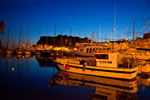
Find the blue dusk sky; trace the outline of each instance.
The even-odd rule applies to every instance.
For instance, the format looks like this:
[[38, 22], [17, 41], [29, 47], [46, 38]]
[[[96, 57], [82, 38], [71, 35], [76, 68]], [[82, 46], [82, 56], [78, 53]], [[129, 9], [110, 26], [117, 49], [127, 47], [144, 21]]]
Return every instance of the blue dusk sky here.
[[[87, 37], [91, 38], [92, 34], [92, 32], [95, 32], [95, 39], [96, 41], [98, 36], [98, 41], [100, 41], [100, 38], [105, 38], [105, 36], [108, 40], [110, 38], [111, 30], [114, 26], [115, 24], [115, 33], [116, 39], [127, 38], [132, 39], [133, 25], [133, 21], [135, 21], [135, 32], [136, 34], [140, 32], [140, 31], [144, 26], [146, 22], [150, 19], [150, 0], [0, 0], [0, 21], [3, 20], [6, 26], [5, 29], [5, 33], [8, 33], [8, 27], [10, 23], [10, 32], [12, 32], [12, 39], [16, 41], [17, 42], [19, 37], [20, 29], [20, 23], [22, 26], [22, 32], [24, 41], [26, 41], [28, 28], [28, 23], [29, 25], [29, 32], [30, 40], [32, 44], [36, 43], [39, 39], [40, 36], [54, 36], [54, 24], [56, 24], [56, 35], [58, 35], [62, 33], [64, 35], [70, 35], [70, 29], [72, 30], [71, 35], [74, 36]], [[142, 33], [146, 31], [150, 25], [147, 25], [138, 36], [142, 37]], [[114, 37], [114, 35], [111, 36]], [[116, 15], [115, 13], [116, 10]]]

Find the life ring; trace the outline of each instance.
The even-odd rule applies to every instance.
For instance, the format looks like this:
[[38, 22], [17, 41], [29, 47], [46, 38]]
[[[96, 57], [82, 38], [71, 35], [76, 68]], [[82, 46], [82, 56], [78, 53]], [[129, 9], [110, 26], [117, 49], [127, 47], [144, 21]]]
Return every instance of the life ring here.
[[67, 64], [66, 66], [65, 64], [65, 69], [68, 70], [69, 70], [70, 66]]

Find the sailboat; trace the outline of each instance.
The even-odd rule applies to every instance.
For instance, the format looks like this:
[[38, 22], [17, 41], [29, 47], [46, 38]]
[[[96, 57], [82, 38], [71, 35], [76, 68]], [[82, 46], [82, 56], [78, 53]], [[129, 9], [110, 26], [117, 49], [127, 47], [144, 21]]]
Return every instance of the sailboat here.
[[11, 51], [10, 42], [10, 25], [9, 23], [9, 28], [8, 41], [8, 46], [6, 51], [5, 52], [7, 56], [11, 56], [13, 53], [12, 49]]
[[31, 55], [31, 51], [29, 49], [29, 24], [28, 26], [27, 38], [26, 45], [26, 50], [24, 51], [24, 55]]
[[20, 24], [20, 30], [19, 43], [19, 47], [17, 51], [16, 49], [16, 54], [19, 55], [23, 55], [22, 46], [22, 42], [21, 44], [22, 40], [21, 42], [22, 30], [22, 26]]

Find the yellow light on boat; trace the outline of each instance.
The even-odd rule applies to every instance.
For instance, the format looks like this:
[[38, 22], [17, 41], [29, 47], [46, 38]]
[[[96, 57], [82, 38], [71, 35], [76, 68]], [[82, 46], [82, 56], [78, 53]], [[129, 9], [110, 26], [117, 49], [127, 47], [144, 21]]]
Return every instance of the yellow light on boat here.
[[77, 48], [74, 48], [74, 50], [77, 50]]
[[135, 52], [130, 53], [133, 54], [135, 54]]
[[14, 68], [12, 68], [13, 73], [14, 72]]

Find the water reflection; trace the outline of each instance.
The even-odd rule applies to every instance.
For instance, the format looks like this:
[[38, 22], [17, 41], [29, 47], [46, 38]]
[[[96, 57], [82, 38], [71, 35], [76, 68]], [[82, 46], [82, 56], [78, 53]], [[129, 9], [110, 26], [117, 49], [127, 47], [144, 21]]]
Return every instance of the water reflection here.
[[40, 55], [36, 55], [35, 57], [38, 62], [41, 68], [42, 67], [49, 67], [56, 66], [56, 65], [53, 61], [52, 59], [54, 58], [50, 57], [44, 57]]
[[73, 86], [79, 86], [81, 85], [86, 86], [95, 87], [95, 91], [92, 97], [93, 100], [120, 100], [125, 99], [123, 100], [130, 99], [137, 99], [136, 92], [137, 94], [138, 89], [137, 85], [137, 81], [136, 80], [130, 81], [119, 80], [107, 78], [92, 76], [78, 74], [61, 71], [57, 71], [59, 72], [55, 76], [54, 75], [50, 81], [50, 85], [52, 86], [56, 85]]
[[84, 75], [60, 71], [57, 70], [54, 63], [52, 62], [53, 58], [48, 57], [34, 56], [26, 56], [28, 57], [22, 56], [14, 56], [8, 57], [8, 59], [5, 55], [4, 57], [0, 57], [0, 89], [1, 93], [0, 96], [0, 100], [4, 100], [1, 98], [4, 98], [10, 100], [35, 99], [37, 100], [46, 99], [59, 100], [63, 99], [68, 100], [79, 100], [77, 99], [84, 100], [130, 100], [130, 99], [134, 100], [138, 99], [139, 100], [148, 100], [150, 97], [149, 92], [150, 94], [150, 78], [148, 77], [141, 77], [139, 74], [136, 79], [131, 81], [119, 80], [114, 79], [110, 78], [106, 78], [93, 76]]
[[52, 96], [49, 96], [50, 92], [48, 85], [49, 85], [49, 79], [57, 72], [56, 68], [54, 71], [54, 67], [47, 67], [41, 68], [35, 58], [36, 57], [26, 58], [23, 56], [14, 56], [10, 58], [2, 57], [0, 57], [0, 92], [1, 92], [0, 96], [0, 100], [28, 100], [32, 99], [41, 100], [44, 98], [49, 98]]

